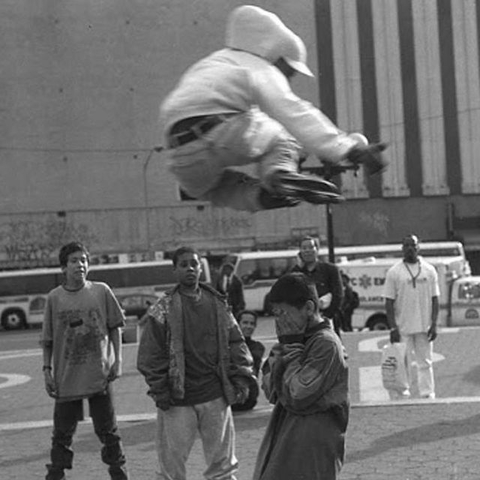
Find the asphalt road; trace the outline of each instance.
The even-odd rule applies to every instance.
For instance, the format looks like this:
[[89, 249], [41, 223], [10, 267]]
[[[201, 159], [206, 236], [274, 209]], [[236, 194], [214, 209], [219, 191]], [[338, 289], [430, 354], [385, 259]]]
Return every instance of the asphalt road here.
[[[31, 330], [16, 332], [0, 332], [0, 423], [16, 421], [34, 421], [51, 418], [51, 401], [43, 392], [43, 377], [41, 373], [41, 352], [38, 342], [40, 329]], [[457, 329], [442, 329], [435, 343], [434, 366], [437, 398], [459, 398], [480, 396], [480, 364], [477, 353], [480, 342], [480, 328], [466, 327]], [[351, 398], [353, 404], [370, 404], [389, 400], [381, 384], [380, 363], [382, 346], [388, 342], [388, 335], [384, 332], [356, 332], [343, 334], [342, 339], [349, 357]], [[152, 413], [151, 401], [143, 394], [146, 389], [145, 385], [135, 366], [138, 345], [132, 342], [123, 345], [124, 359], [123, 377], [116, 383], [117, 399], [121, 414]], [[275, 340], [273, 319], [270, 317], [260, 318], [255, 337], [264, 343], [268, 352]], [[267, 406], [267, 402], [261, 394], [260, 406]], [[131, 405], [135, 405], [135, 411], [129, 411]], [[131, 401], [135, 396], [139, 397], [137, 401]]]

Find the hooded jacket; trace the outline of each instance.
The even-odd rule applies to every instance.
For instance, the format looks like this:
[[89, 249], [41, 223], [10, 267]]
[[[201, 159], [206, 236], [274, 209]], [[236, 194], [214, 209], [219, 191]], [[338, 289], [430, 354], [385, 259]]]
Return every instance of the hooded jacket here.
[[284, 59], [290, 66], [299, 72], [314, 77], [306, 63], [307, 54], [304, 42], [281, 21], [278, 16], [255, 6], [246, 5], [235, 9], [230, 16], [226, 33], [226, 46], [231, 48], [248, 52], [263, 58], [273, 64], [280, 58]]
[[184, 73], [175, 89], [165, 98], [160, 109], [160, 118], [165, 138], [175, 123], [190, 117], [218, 114], [241, 113], [257, 108], [280, 123], [307, 151], [327, 161], [336, 162], [344, 158], [349, 150], [357, 145], [357, 141], [338, 129], [323, 113], [308, 102], [301, 99], [293, 93], [286, 77], [274, 64], [281, 57], [293, 68], [308, 75], [310, 71], [306, 65], [306, 49], [301, 39], [285, 26], [277, 16], [260, 8], [246, 5], [239, 7], [232, 12], [227, 25], [226, 38], [226, 48], [216, 51], [193, 65]]

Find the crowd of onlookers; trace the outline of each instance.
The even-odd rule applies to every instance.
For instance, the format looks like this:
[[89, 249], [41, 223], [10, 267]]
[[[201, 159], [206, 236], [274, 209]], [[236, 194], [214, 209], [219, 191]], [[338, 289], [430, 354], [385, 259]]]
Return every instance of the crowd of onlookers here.
[[[207, 465], [204, 477], [234, 480], [238, 465], [234, 449], [235, 430], [232, 411], [250, 410], [255, 407], [261, 389], [274, 408], [257, 456], [254, 480], [309, 478], [336, 479], [344, 460], [345, 436], [349, 415], [348, 370], [341, 334], [345, 327], [346, 298], [351, 295], [347, 281], [333, 264], [319, 260], [315, 240], [306, 236], [300, 243], [299, 264], [275, 281], [269, 293], [269, 301], [274, 318], [277, 341], [268, 353], [262, 343], [253, 338], [258, 319], [256, 312], [245, 309], [242, 283], [235, 275], [233, 265], [225, 262], [213, 286], [200, 282], [203, 260], [196, 249], [188, 246], [177, 248], [172, 259], [176, 285], [161, 295], [144, 316], [136, 366], [148, 385], [148, 393], [157, 407], [156, 437], [159, 479], [185, 479], [185, 463], [199, 431]], [[122, 373], [121, 329], [125, 324], [125, 315], [108, 284], [88, 280], [89, 254], [84, 244], [73, 242], [61, 247], [59, 257], [65, 281], [48, 294], [42, 334], [44, 382], [47, 393], [55, 400], [53, 416], [54, 425], [46, 480], [63, 480], [73, 461], [72, 439], [81, 415], [83, 398], [88, 400], [95, 432], [102, 443], [101, 456], [113, 480], [128, 480], [125, 454], [117, 425], [111, 385]], [[432, 362], [432, 343], [436, 336], [439, 288], [435, 268], [419, 257], [419, 240], [414, 234], [403, 239], [403, 258], [387, 271], [384, 295], [393, 344], [404, 341], [409, 361], [415, 358], [418, 366], [418, 392], [424, 398], [435, 398]], [[410, 385], [404, 384], [394, 398], [410, 397]]]

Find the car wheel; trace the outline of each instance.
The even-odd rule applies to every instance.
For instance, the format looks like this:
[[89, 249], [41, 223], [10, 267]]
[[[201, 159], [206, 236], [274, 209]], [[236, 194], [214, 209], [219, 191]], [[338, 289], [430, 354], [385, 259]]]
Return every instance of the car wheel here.
[[5, 330], [18, 330], [26, 327], [26, 315], [22, 310], [18, 309], [8, 309], [2, 314], [1, 321], [2, 325]]
[[389, 327], [387, 319], [385, 316], [376, 316], [371, 319], [368, 324], [369, 330], [374, 331], [382, 331], [389, 330]]

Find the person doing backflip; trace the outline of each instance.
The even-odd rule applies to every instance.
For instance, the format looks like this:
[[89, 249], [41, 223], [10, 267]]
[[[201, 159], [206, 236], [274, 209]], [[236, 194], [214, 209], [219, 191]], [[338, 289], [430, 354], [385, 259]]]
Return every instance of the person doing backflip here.
[[[337, 163], [346, 160], [353, 163], [363, 163], [369, 175], [382, 171], [386, 164], [380, 153], [385, 147], [382, 143], [367, 145], [358, 134], [350, 135], [340, 130], [319, 110], [293, 93], [289, 82], [296, 73], [313, 76], [306, 63], [306, 47], [302, 40], [285, 25], [276, 15], [256, 6], [244, 5], [233, 10], [227, 22], [225, 47], [198, 61], [185, 72], [176, 87], [163, 101], [160, 110], [160, 118], [171, 171], [184, 191], [193, 198], [209, 201], [214, 205], [252, 212], [295, 205], [302, 201], [317, 204], [344, 200], [336, 185], [316, 176], [298, 173], [299, 159], [306, 152], [326, 162]], [[257, 165], [258, 179], [234, 168], [253, 163]]]

